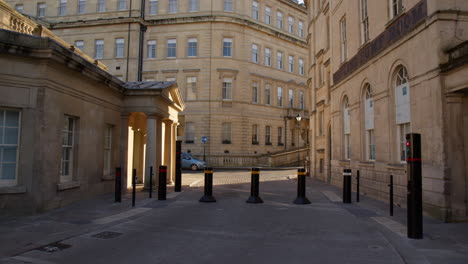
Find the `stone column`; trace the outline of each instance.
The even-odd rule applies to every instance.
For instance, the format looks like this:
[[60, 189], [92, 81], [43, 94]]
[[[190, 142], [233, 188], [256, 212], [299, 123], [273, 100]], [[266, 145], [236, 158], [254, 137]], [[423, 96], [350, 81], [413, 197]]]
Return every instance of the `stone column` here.
[[446, 104], [445, 123], [447, 127], [444, 139], [447, 149], [446, 167], [449, 168], [449, 184], [450, 196], [452, 216], [455, 218], [458, 216], [466, 216], [467, 200], [467, 196], [465, 172], [465, 156], [464, 144], [462, 144], [464, 136], [463, 113], [463, 95], [459, 94], [446, 94]]
[[177, 128], [179, 124], [175, 122], [172, 124], [171, 137], [171, 161], [172, 159], [171, 166], [171, 172], [170, 179], [171, 177], [171, 182], [175, 182], [176, 161], [176, 150], [177, 132]]
[[172, 176], [173, 172], [172, 165], [174, 159], [173, 158], [174, 154], [172, 150], [173, 148], [174, 142], [172, 142], [172, 137], [173, 139], [172, 132], [173, 128], [172, 127], [173, 122], [170, 120], [164, 120], [165, 128], [164, 149], [164, 163], [167, 167], [167, 182], [168, 184], [172, 184]]
[[118, 166], [121, 166], [122, 188], [124, 192], [127, 188], [127, 167], [132, 165], [126, 163], [128, 163], [128, 152], [129, 122], [129, 114], [122, 114], [121, 117], [120, 128], [120, 132], [119, 147], [120, 145], [119, 154], [119, 161]]
[[[163, 155], [164, 151], [163, 144], [164, 146], [163, 129], [163, 123], [161, 119], [160, 118], [156, 118], [156, 151], [155, 160], [156, 176], [160, 165], [161, 166], [163, 163]], [[157, 180], [156, 183], [157, 185]]]
[[[153, 172], [156, 176], [157, 167], [156, 166], [156, 154], [157, 150], [156, 141], [156, 119], [154, 115], [148, 115], [147, 119], [146, 140], [146, 154], [145, 159], [144, 188], [149, 190], [150, 167], [153, 167]], [[155, 181], [153, 179], [153, 186]]]

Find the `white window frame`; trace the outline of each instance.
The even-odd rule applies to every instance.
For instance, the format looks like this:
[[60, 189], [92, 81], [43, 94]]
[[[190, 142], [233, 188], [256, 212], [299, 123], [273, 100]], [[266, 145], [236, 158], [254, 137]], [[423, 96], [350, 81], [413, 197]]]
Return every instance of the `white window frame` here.
[[157, 0], [150, 0], [149, 3], [149, 13], [150, 15], [154, 15], [158, 14], [159, 10], [159, 1]]
[[265, 145], [272, 145], [271, 136], [271, 126], [265, 126]]
[[277, 134], [278, 141], [278, 145], [282, 145], [284, 144], [283, 141], [283, 129], [282, 127], [278, 127], [278, 131], [277, 129], [278, 135]]
[[78, 0], [78, 14], [85, 14], [86, 12], [86, 0]]
[[304, 61], [303, 59], [299, 59], [299, 73], [300, 75], [304, 75], [305, 73], [304, 65]]
[[299, 109], [303, 110], [304, 108], [304, 93], [305, 92], [301, 91], [299, 93]]
[[188, 76], [186, 79], [186, 85], [187, 83], [186, 92], [186, 100], [188, 101], [192, 101], [197, 100], [197, 81], [198, 81], [196, 76]]
[[283, 68], [283, 52], [277, 52], [277, 69], [278, 69], [282, 70]]
[[222, 53], [223, 57], [233, 57], [233, 39], [231, 38], [223, 38], [223, 49]]
[[[21, 111], [12, 109], [4, 108], [0, 108], [0, 186], [13, 186], [17, 185], [18, 181], [18, 169], [19, 157], [21, 134], [21, 126], [22, 120]], [[5, 150], [7, 149], [11, 149], [15, 148], [16, 155], [15, 156], [15, 160], [14, 179], [1, 179], [5, 177], [3, 174], [3, 165], [13, 163], [12, 161], [8, 161], [8, 162], [4, 160]], [[18, 117], [16, 121], [18, 126], [11, 125], [7, 126], [6, 121], [7, 112], [13, 112], [17, 113]], [[7, 130], [13, 130], [17, 128], [16, 139], [16, 143], [11, 142], [7, 144], [5, 142]]]
[[123, 38], [116, 38], [115, 41], [115, 58], [124, 58], [125, 54], [125, 39]]
[[271, 49], [269, 48], [265, 48], [265, 64], [266, 66], [270, 66], [272, 65], [271, 60]]
[[113, 134], [114, 126], [109, 124], [106, 124], [104, 134], [104, 152], [103, 175], [111, 175], [113, 170], [112, 169], [112, 165], [113, 161], [112, 156], [113, 150], [112, 152], [113, 146]]
[[98, 0], [97, 7], [97, 12], [105, 12], [106, 10], [106, 0]]
[[15, 9], [17, 12], [21, 12], [21, 14], [24, 10], [24, 5], [22, 4], [17, 4], [15, 5]]
[[40, 17], [45, 17], [46, 15], [46, 4], [45, 2], [41, 2], [37, 4], [37, 16]]
[[374, 104], [372, 88], [369, 84], [366, 84], [364, 90], [364, 99], [363, 97], [364, 105], [364, 119], [365, 141], [366, 146], [365, 149], [366, 160], [371, 161], [375, 161], [375, 154], [374, 121]]
[[233, 79], [231, 78], [223, 78], [222, 89], [222, 100], [227, 101], [232, 101], [232, 91]]
[[400, 15], [404, 10], [403, 0], [389, 0], [389, 5], [390, 19], [392, 19]]
[[222, 144], [232, 144], [232, 123], [226, 122], [224, 123], [222, 123]]
[[177, 40], [175, 39], [167, 39], [166, 46], [166, 57], [169, 58], [176, 58], [177, 56]]
[[252, 18], [258, 20], [259, 18], [259, 13], [258, 2], [255, 0], [253, 0], [252, 3]]
[[127, 0], [118, 0], [118, 5], [117, 9], [120, 11], [128, 9], [127, 8]]
[[267, 24], [271, 24], [271, 8], [268, 6], [266, 6], [265, 9], [265, 23]]
[[369, 21], [367, 3], [369, 1], [365, 0], [360, 0], [360, 4], [361, 10], [360, 8], [361, 28], [361, 44], [364, 44], [368, 42], [369, 40]]
[[156, 51], [157, 45], [157, 41], [155, 40], [148, 40], [147, 43], [147, 58], [149, 59], [153, 59], [157, 57]]
[[304, 24], [303, 26], [304, 22], [300, 20], [299, 19], [298, 26], [298, 33], [299, 37], [304, 37]]
[[344, 159], [349, 160], [351, 159], [351, 153], [350, 136], [351, 132], [350, 127], [351, 126], [350, 121], [350, 112], [348, 99], [347, 96], [344, 100], [343, 105], [343, 133], [344, 145], [343, 143], [344, 151]]
[[65, 16], [67, 13], [67, 0], [59, 0], [59, 10], [58, 15], [61, 16]]
[[189, 12], [195, 12], [199, 11], [199, 0], [189, 0]]
[[279, 11], [277, 11], [277, 26], [279, 29], [283, 29], [283, 13]]
[[189, 38], [187, 41], [187, 57], [197, 57], [198, 55], [198, 42], [197, 38]]
[[252, 44], [252, 62], [257, 63], [259, 62], [259, 49], [257, 44]]
[[259, 126], [255, 124], [253, 125], [252, 126], [252, 145], [256, 145], [259, 144], [258, 127]]
[[283, 107], [283, 87], [277, 87], [277, 106], [282, 107]]
[[346, 17], [344, 16], [340, 21], [340, 53], [341, 63], [345, 62], [347, 59], [347, 45], [346, 26]]
[[288, 71], [291, 73], [295, 72], [294, 71], [294, 58], [293, 56], [289, 56], [288, 59]]
[[294, 108], [294, 91], [291, 89], [289, 89], [288, 92], [288, 96], [289, 108]]
[[188, 144], [193, 144], [195, 141], [195, 126], [194, 122], [186, 122], [185, 125], [185, 143]]
[[97, 39], [99, 40], [95, 40], [95, 59], [103, 59], [104, 57], [104, 40], [102, 39]]
[[168, 5], [168, 12], [169, 14], [173, 14], [178, 12], [178, 0], [169, 0]]
[[[399, 66], [396, 71], [394, 87], [395, 93], [395, 105], [396, 117], [395, 119], [397, 127], [397, 146], [398, 160], [402, 163], [406, 163], [406, 134], [411, 133], [411, 124], [410, 101], [410, 92], [409, 77], [407, 69], [403, 66]], [[402, 93], [403, 96], [399, 99], [399, 93]]]
[[258, 82], [252, 82], [252, 103], [257, 104], [258, 104]]
[[224, 0], [224, 11], [227, 12], [232, 12], [233, 10], [233, 0]]
[[[71, 182], [73, 179], [74, 161], [75, 141], [77, 122], [77, 118], [69, 115], [65, 115], [64, 118], [65, 125], [62, 129], [62, 151], [60, 167], [60, 182]], [[68, 163], [68, 173], [66, 174], [64, 167], [64, 163]], [[65, 152], [69, 152], [68, 159], [65, 159], [64, 154]], [[67, 138], [66, 140], [65, 135]], [[71, 124], [71, 129], [70, 127]]]
[[294, 18], [290, 16], [288, 16], [288, 32], [293, 34], [294, 32]]
[[75, 41], [75, 42], [74, 46], [82, 51], [83, 51], [84, 47], [84, 41], [82, 40], [79, 40]]
[[265, 87], [265, 104], [267, 105], [271, 105], [271, 86], [270, 84], [266, 84]]

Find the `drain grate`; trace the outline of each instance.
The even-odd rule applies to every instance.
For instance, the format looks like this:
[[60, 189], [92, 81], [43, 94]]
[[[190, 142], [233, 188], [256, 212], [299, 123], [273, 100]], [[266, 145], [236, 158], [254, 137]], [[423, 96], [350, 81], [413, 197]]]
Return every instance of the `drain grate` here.
[[66, 249], [71, 247], [71, 245], [66, 244], [58, 242], [57, 243], [53, 243], [45, 246], [43, 246], [37, 249], [38, 250], [45, 252], [51, 253], [56, 252], [61, 250]]
[[101, 232], [91, 236], [95, 238], [106, 239], [112, 239], [117, 237], [121, 235], [122, 235], [122, 233], [109, 231], [103, 231], [105, 232]]

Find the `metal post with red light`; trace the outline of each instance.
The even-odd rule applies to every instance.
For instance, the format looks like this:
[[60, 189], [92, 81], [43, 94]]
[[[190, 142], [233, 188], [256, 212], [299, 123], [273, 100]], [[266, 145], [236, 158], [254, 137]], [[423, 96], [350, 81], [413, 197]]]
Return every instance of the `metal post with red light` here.
[[422, 171], [421, 148], [421, 134], [411, 133], [406, 135], [406, 150], [407, 172], [408, 185], [407, 186], [407, 234], [408, 238], [417, 239], [423, 239], [423, 233], [422, 202]]

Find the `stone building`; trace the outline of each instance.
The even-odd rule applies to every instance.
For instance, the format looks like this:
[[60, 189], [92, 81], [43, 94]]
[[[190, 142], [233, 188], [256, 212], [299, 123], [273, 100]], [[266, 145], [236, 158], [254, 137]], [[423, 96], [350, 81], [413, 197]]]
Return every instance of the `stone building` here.
[[[179, 139], [183, 140], [183, 150], [201, 157], [205, 151], [208, 163], [213, 166], [249, 166], [261, 163], [297, 163], [297, 151], [304, 157], [308, 142], [309, 90], [306, 84], [306, 68], [308, 64], [307, 33], [307, 8], [296, 1], [282, 0], [148, 0], [141, 1], [123, 0], [41, 0], [37, 1], [7, 0], [15, 9], [38, 19], [56, 34], [98, 60], [109, 66], [109, 72], [125, 81], [158, 80], [177, 81], [187, 108], [180, 114]], [[265, 155], [279, 153], [275, 158], [266, 159]], [[205, 146], [201, 141], [204, 135], [209, 139]], [[299, 114], [303, 119], [299, 122], [294, 118]]]
[[405, 208], [407, 183], [406, 168], [405, 133], [421, 133], [422, 143], [423, 191], [424, 212], [446, 221], [460, 221], [468, 219], [468, 97], [468, 1], [408, 0], [345, 1], [309, 0], [307, 4], [309, 12], [310, 59], [309, 78], [308, 84], [312, 94], [311, 114], [311, 154], [315, 177], [339, 186], [342, 182], [342, 172], [344, 168], [351, 168], [355, 176], [358, 169], [361, 177], [361, 192], [388, 202], [389, 175], [395, 176], [395, 203]]
[[174, 176], [176, 127], [178, 123], [178, 113], [185, 108], [175, 82], [123, 82], [109, 73], [105, 65], [89, 57], [45, 28], [38, 25], [17, 12], [4, 2], [0, 0], [0, 64], [0, 70], [0, 214], [36, 213], [100, 194], [114, 192], [115, 168], [122, 167], [123, 190], [131, 185], [131, 169], [136, 168], [138, 172], [138, 182], [149, 184], [143, 173], [151, 166], [166, 165], [170, 171], [168, 175], [170, 181]]

